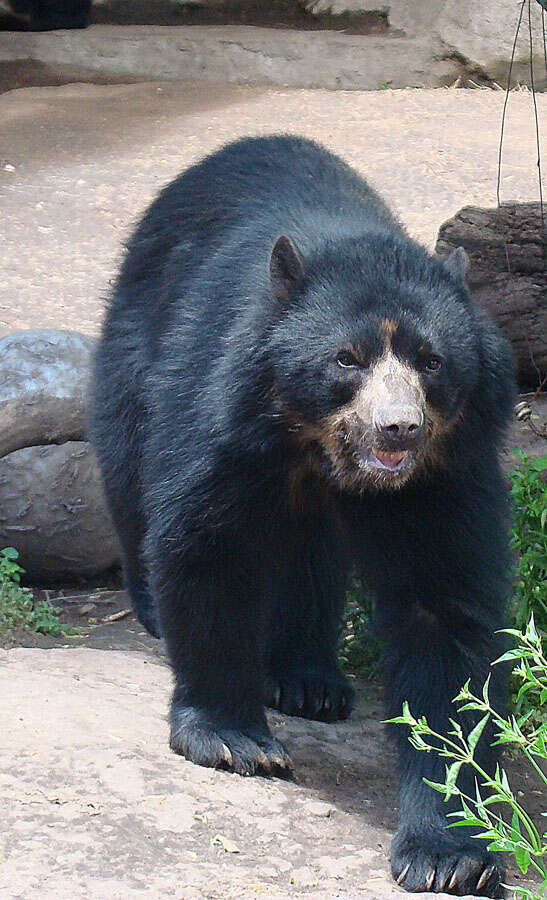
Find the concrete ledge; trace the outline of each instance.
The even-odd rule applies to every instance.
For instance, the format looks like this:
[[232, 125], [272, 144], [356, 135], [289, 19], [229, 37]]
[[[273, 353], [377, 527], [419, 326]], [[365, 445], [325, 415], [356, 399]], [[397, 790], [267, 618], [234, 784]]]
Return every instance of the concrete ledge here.
[[162, 79], [197, 79], [206, 81], [355, 90], [375, 90], [386, 85], [392, 88], [438, 86], [454, 80], [459, 72], [458, 65], [452, 61], [434, 58], [436, 51], [430, 38], [411, 38], [373, 35], [350, 35], [330, 31], [308, 32], [241, 26], [127, 26], [95, 25], [84, 31], [61, 31], [38, 34], [18, 33], [0, 33], [0, 61], [33, 60], [58, 66], [71, 66], [92, 72], [141, 80]]

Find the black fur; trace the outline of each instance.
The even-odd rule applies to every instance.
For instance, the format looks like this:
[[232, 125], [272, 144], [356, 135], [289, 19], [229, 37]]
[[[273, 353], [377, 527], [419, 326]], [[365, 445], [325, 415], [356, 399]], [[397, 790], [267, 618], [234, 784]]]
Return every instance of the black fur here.
[[[290, 136], [240, 140], [185, 172], [159, 195], [133, 235], [106, 318], [96, 360], [91, 428], [114, 520], [123, 546], [128, 587], [138, 615], [152, 633], [164, 635], [176, 682], [171, 715], [173, 749], [200, 764], [227, 766], [244, 773], [286, 769], [289, 758], [267, 729], [264, 702], [290, 713], [327, 720], [348, 715], [353, 694], [337, 663], [336, 646], [347, 575], [357, 568], [376, 597], [378, 630], [385, 640], [389, 715], [399, 715], [404, 700], [435, 727], [446, 732], [454, 695], [469, 675], [478, 689], [503, 646], [495, 631], [503, 625], [509, 572], [506, 491], [496, 455], [513, 399], [513, 369], [507, 346], [489, 320], [472, 305], [464, 284], [460, 256], [447, 265], [409, 239], [378, 197], [356, 173], [316, 144]], [[302, 449], [301, 422], [319, 423], [351, 400], [355, 381], [335, 363], [340, 348], [356, 341], [372, 361], [381, 353], [378, 321], [396, 321], [393, 352], [414, 367], [424, 341], [443, 356], [443, 370], [420, 374], [429, 405], [453, 424], [440, 444], [440, 456], [397, 489], [342, 489], [320, 448]], [[453, 893], [473, 893], [492, 857], [462, 829], [446, 831], [445, 808], [421, 778], [439, 779], [443, 767], [433, 755], [413, 751], [402, 728], [392, 731], [401, 755], [400, 825], [392, 849], [392, 871], [408, 890], [443, 889]], [[500, 867], [493, 864], [478, 893], [499, 897]], [[492, 673], [492, 697], [502, 707], [506, 685], [499, 666]], [[484, 739], [481, 760], [490, 769], [496, 760]]]

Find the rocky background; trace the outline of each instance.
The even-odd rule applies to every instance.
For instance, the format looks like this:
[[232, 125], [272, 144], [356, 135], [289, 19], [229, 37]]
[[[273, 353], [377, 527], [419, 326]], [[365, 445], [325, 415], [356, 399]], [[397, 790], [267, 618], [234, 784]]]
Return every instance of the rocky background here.
[[[514, 0], [419, 0], [239, 0], [202, 0], [198, 3], [164, 0], [95, 0], [90, 27], [84, 31], [37, 34], [11, 33], [8, 40], [0, 39], [0, 68], [15, 86], [29, 84], [28, 60], [32, 60], [34, 71], [46, 83], [58, 83], [51, 78], [91, 80], [99, 79], [186, 79], [247, 84], [375, 90], [380, 88], [433, 87], [457, 84], [505, 84], [522, 5]], [[529, 21], [527, 9], [520, 24], [513, 66], [513, 84], [531, 85], [533, 62], [535, 88], [545, 90], [547, 83], [544, 51], [542, 7], [532, 0]]]

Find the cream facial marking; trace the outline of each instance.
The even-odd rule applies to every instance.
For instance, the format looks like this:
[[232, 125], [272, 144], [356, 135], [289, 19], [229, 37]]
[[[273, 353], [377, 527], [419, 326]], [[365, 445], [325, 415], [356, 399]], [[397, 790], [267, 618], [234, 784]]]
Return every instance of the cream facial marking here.
[[387, 349], [372, 370], [362, 389], [357, 393], [355, 411], [361, 421], [372, 424], [369, 447], [363, 446], [364, 462], [369, 466], [392, 472], [402, 469], [409, 456], [409, 452], [418, 442], [424, 421], [425, 398], [418, 373]]

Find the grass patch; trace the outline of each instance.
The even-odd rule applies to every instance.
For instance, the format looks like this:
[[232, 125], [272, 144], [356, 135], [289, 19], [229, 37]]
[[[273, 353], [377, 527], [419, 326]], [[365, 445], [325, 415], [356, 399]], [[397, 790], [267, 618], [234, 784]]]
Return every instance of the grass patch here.
[[74, 636], [80, 631], [60, 622], [57, 608], [45, 601], [35, 600], [32, 590], [21, 585], [21, 579], [24, 572], [18, 561], [18, 552], [13, 548], [0, 549], [0, 634], [5, 635], [17, 629], [60, 637]]
[[514, 511], [514, 526], [512, 532], [513, 545], [518, 554], [517, 583], [512, 612], [515, 627], [520, 630], [524, 628], [533, 614], [537, 630], [547, 635], [547, 456], [531, 460], [518, 451], [522, 463], [511, 475], [512, 487], [511, 491]]
[[[511, 619], [517, 634], [524, 631], [531, 620], [534, 624], [540, 647], [547, 637], [547, 456], [532, 459], [517, 451], [522, 463], [511, 475], [514, 518], [512, 533], [512, 544], [518, 556], [516, 576], [516, 588], [511, 610]], [[514, 674], [512, 681], [512, 693], [514, 713], [526, 720], [525, 730], [529, 733], [538, 728], [547, 727], [547, 679], [543, 692], [522, 689], [522, 680]]]

